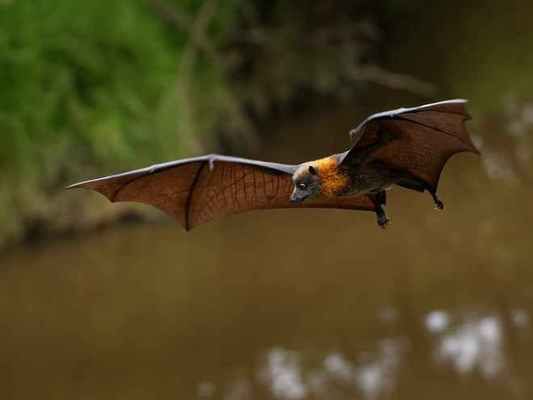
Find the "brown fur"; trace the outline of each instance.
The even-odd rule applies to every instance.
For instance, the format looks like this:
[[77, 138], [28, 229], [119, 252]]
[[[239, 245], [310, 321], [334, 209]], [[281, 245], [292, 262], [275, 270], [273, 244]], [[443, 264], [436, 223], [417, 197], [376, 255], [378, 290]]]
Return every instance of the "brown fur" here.
[[312, 164], [316, 169], [321, 180], [321, 193], [327, 197], [334, 197], [339, 195], [346, 189], [349, 184], [350, 178], [342, 171], [338, 167], [336, 157], [327, 157], [316, 161]]

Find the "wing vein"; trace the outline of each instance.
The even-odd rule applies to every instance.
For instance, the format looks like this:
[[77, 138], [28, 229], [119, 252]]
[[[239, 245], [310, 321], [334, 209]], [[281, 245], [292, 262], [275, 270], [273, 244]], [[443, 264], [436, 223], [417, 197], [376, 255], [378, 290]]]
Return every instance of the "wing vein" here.
[[142, 176], [136, 176], [134, 177], [116, 189], [112, 196], [110, 196], [110, 200], [111, 202], [115, 202], [117, 197], [121, 191], [122, 191], [128, 186]]
[[439, 132], [447, 135], [454, 138], [464, 144], [465, 146], [469, 147], [471, 146], [459, 137], [439, 128], [426, 124], [405, 117], [399, 116], [397, 118], [400, 120], [408, 122]]
[[206, 161], [204, 161], [199, 167], [195, 175], [188, 194], [185, 205], [185, 229], [186, 231], [190, 230], [190, 214], [192, 197], [196, 186], [197, 186], [198, 181], [201, 173], [204, 167], [205, 167]]

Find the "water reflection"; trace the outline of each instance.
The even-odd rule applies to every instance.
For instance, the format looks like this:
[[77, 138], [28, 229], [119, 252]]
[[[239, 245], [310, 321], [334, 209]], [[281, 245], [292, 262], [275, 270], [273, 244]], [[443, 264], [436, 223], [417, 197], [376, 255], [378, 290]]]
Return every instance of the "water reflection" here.
[[439, 310], [435, 310], [427, 314], [425, 320], [425, 324], [428, 331], [432, 333], [441, 333], [448, 328], [450, 321], [450, 317], [446, 311]]
[[435, 353], [438, 361], [444, 363], [451, 363], [456, 370], [460, 373], [468, 373], [478, 369], [485, 378], [493, 378], [502, 371], [505, 365], [505, 359], [503, 349], [503, 335], [501, 323], [497, 317], [491, 316], [470, 318], [457, 327], [453, 332], [444, 335], [440, 338]]
[[384, 395], [392, 392], [397, 378], [397, 371], [401, 363], [401, 354], [405, 347], [400, 339], [384, 339], [378, 345], [378, 349], [377, 353], [371, 356], [371, 361], [363, 362], [357, 369], [356, 381], [359, 389], [363, 394], [364, 398], [372, 400]]
[[216, 386], [214, 383], [210, 382], [202, 382], [198, 385], [197, 390], [197, 392], [198, 398], [203, 399], [211, 398], [215, 394], [216, 390]]
[[267, 354], [265, 365], [261, 375], [264, 382], [269, 385], [275, 398], [290, 400], [299, 400], [307, 397], [307, 385], [303, 383], [300, 363], [300, 359], [296, 353], [279, 348], [274, 348]]
[[529, 324], [530, 319], [529, 315], [527, 311], [523, 309], [516, 309], [512, 311], [512, 320], [516, 327], [523, 328], [527, 327]]
[[[270, 394], [271, 398], [281, 400], [328, 399], [363, 399], [370, 400], [387, 399], [396, 391], [405, 368], [409, 368], [417, 352], [415, 341], [411, 346], [407, 336], [377, 339], [373, 351], [367, 350], [350, 356], [340, 351], [329, 352], [317, 357], [311, 353], [276, 347], [266, 351], [254, 368], [258, 373], [254, 376], [245, 376], [223, 383], [225, 387], [222, 398], [226, 400], [242, 400], [256, 398]], [[423, 319], [425, 329], [434, 339], [430, 350], [438, 368], [444, 370], [451, 367], [458, 375], [478, 374], [488, 381], [502, 380], [509, 386], [514, 382], [509, 373], [509, 356], [506, 349], [506, 341], [503, 317], [491, 314], [474, 313], [459, 315], [443, 310], [435, 310], [427, 313]], [[513, 324], [520, 330], [526, 330], [529, 324], [529, 313], [522, 309], [513, 309], [509, 316]], [[198, 385], [198, 398], [215, 398], [215, 383], [203, 382]]]

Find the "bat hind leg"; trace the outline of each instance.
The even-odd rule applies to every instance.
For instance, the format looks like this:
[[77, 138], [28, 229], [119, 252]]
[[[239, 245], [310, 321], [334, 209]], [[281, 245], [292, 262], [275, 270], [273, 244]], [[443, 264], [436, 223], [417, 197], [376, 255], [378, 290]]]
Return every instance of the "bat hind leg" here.
[[385, 209], [386, 201], [386, 191], [381, 191], [374, 194], [370, 194], [369, 197], [373, 203], [375, 207], [375, 211], [377, 219], [377, 223], [381, 228], [385, 229], [390, 222], [390, 220], [387, 216]]
[[444, 208], [444, 204], [438, 197], [435, 191], [433, 190], [428, 189], [428, 191], [431, 195], [433, 199], [435, 206], [435, 208], [439, 210], [443, 210]]
[[412, 177], [407, 177], [399, 180], [398, 185], [403, 187], [409, 189], [421, 192], [424, 192], [426, 189], [431, 195], [436, 209], [440, 210], [444, 210], [444, 204], [438, 197], [435, 189], [426, 183], [416, 178]]

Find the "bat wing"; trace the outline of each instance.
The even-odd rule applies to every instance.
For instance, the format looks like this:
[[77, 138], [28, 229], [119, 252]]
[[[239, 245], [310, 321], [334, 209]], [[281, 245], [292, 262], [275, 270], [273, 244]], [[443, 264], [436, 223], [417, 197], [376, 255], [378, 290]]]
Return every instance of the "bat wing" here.
[[[453, 155], [460, 152], [470, 152], [479, 153], [473, 144], [465, 126], [465, 121], [470, 118], [465, 109], [466, 100], [456, 99], [410, 108], [402, 108], [372, 115], [350, 132], [352, 147], [343, 156], [342, 162], [349, 162], [351, 157], [355, 155], [359, 149], [379, 143], [384, 143], [372, 155], [372, 159], [376, 159], [388, 166], [397, 170], [404, 171], [423, 181], [434, 193], [437, 189], [439, 178], [443, 168], [448, 159]], [[383, 135], [387, 135], [393, 140], [386, 140]]]
[[366, 210], [374, 210], [374, 204], [365, 196], [336, 198], [338, 199], [320, 198], [293, 205], [288, 199], [293, 188], [292, 175], [297, 166], [215, 155], [209, 155], [200, 157], [185, 159], [107, 177], [82, 182], [68, 187], [91, 189], [101, 193], [113, 202], [131, 201], [152, 205], [171, 215], [187, 230], [218, 217], [259, 209], [296, 208], [332, 208]]

